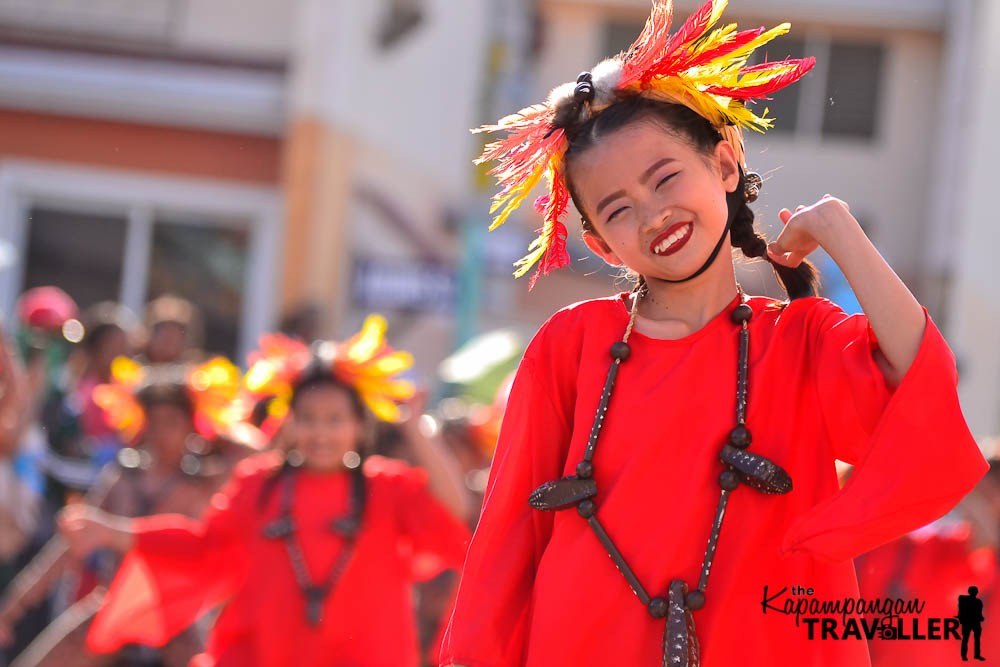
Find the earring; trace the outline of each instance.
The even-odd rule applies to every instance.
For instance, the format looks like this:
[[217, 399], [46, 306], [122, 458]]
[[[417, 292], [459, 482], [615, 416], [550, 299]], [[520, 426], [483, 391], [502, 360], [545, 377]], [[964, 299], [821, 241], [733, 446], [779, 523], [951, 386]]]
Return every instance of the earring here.
[[747, 203], [753, 203], [758, 198], [762, 185], [762, 177], [756, 172], [748, 171], [745, 176], [745, 180], [744, 191]]
[[304, 463], [305, 459], [304, 455], [297, 449], [290, 449], [286, 454], [286, 462], [293, 467], [300, 467]]

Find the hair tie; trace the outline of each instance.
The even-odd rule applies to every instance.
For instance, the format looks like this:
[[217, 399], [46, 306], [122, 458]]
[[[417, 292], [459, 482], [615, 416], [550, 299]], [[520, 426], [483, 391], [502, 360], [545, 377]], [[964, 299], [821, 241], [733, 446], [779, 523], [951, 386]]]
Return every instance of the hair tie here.
[[748, 171], [745, 175], [745, 180], [744, 191], [747, 203], [753, 203], [758, 198], [762, 185], [762, 178], [758, 172]]
[[593, 78], [591, 72], [585, 71], [580, 74], [577, 78], [577, 84], [574, 90], [574, 99], [578, 104], [591, 103], [594, 98]]

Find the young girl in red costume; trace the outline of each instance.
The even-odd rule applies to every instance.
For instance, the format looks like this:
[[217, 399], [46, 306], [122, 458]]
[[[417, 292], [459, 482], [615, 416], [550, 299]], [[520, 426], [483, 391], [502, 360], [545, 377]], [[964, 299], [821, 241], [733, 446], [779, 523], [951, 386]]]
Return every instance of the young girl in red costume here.
[[[988, 469], [959, 411], [954, 358], [932, 320], [871, 244], [844, 202], [832, 196], [778, 214], [785, 227], [771, 245], [753, 230], [752, 203], [761, 185], [760, 177], [746, 169], [740, 127], [762, 130], [771, 124], [746, 105], [797, 79], [813, 65], [812, 58], [744, 66], [752, 50], [789, 29], [736, 31], [734, 24], [713, 30], [726, 2], [712, 0], [670, 36], [671, 2], [657, 2], [642, 34], [629, 50], [554, 91], [546, 103], [527, 108], [485, 129], [510, 133], [487, 147], [481, 160], [497, 160], [499, 225], [544, 176], [549, 193], [535, 202], [545, 224], [516, 275], [540, 261], [539, 274], [566, 265], [564, 214], [571, 197], [582, 217], [586, 245], [611, 265], [625, 267], [637, 279], [634, 291], [570, 305], [546, 321], [524, 354], [507, 406], [481, 518], [469, 552], [440, 662], [471, 667], [577, 665], [681, 666], [868, 665], [865, 639], [809, 640], [807, 625], [778, 610], [799, 597], [835, 601], [859, 596], [851, 558], [942, 515], [962, 498]], [[805, 256], [822, 245], [851, 283], [865, 314], [848, 317], [836, 304], [814, 296], [815, 275]], [[731, 249], [770, 261], [789, 296], [788, 302], [744, 294], [736, 282]], [[838, 489], [835, 459], [857, 466], [845, 488]]]
[[157, 645], [219, 603], [227, 603], [212, 628], [207, 651], [191, 664], [246, 667], [280, 665], [417, 665], [417, 647], [410, 583], [461, 563], [469, 537], [463, 522], [467, 503], [456, 468], [438, 444], [420, 435], [415, 414], [401, 425], [423, 470], [374, 456], [366, 459], [369, 410], [384, 419], [399, 419], [396, 402], [413, 395], [412, 384], [392, 377], [412, 363], [408, 353], [390, 351], [383, 343], [385, 320], [373, 315], [359, 334], [342, 345], [319, 343], [311, 348], [287, 339], [271, 336], [248, 373], [246, 383], [256, 395], [273, 394], [272, 411], [284, 400], [289, 407], [291, 449], [284, 457], [276, 451], [246, 460], [200, 522], [169, 514], [129, 522], [93, 511], [66, 513], [61, 530], [73, 542], [99, 543], [128, 553], [122, 567], [88, 637], [90, 648], [106, 652], [127, 641]]

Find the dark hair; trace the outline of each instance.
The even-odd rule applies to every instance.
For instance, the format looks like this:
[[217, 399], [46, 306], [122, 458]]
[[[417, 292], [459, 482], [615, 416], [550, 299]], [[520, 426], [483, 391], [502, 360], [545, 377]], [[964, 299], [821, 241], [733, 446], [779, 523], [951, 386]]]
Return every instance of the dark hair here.
[[123, 306], [114, 302], [107, 301], [97, 303], [86, 310], [82, 316], [85, 334], [82, 342], [85, 349], [89, 352], [94, 353], [109, 335], [116, 331], [120, 331], [128, 335], [135, 325], [134, 315]]
[[[719, 132], [707, 119], [683, 105], [632, 95], [615, 103], [576, 126], [564, 128], [570, 143], [565, 156], [567, 166], [577, 157], [596, 144], [608, 134], [642, 120], [654, 121], [678, 137], [688, 141], [697, 151], [709, 155], [723, 138]], [[817, 294], [818, 277], [814, 266], [806, 259], [796, 268], [784, 267], [767, 256], [767, 240], [754, 229], [754, 214], [742, 193], [745, 186], [745, 174], [740, 166], [740, 179], [736, 192], [739, 197], [727, 197], [733, 221], [730, 230], [731, 246], [740, 249], [746, 258], [765, 258], [774, 269], [778, 279], [791, 300]], [[595, 227], [584, 212], [578, 194], [567, 169], [567, 186], [573, 201], [581, 215], [584, 230], [597, 235]]]
[[194, 406], [188, 386], [187, 378], [191, 370], [190, 365], [180, 364], [164, 364], [146, 367], [144, 380], [135, 390], [136, 398], [145, 410], [149, 410], [152, 406], [166, 404], [175, 406], [183, 410], [189, 415], [193, 417], [194, 413]]
[[291, 405], [294, 409], [297, 399], [307, 390], [319, 386], [331, 386], [343, 390], [349, 397], [352, 408], [359, 420], [363, 421], [367, 420], [367, 410], [365, 404], [357, 390], [351, 385], [339, 379], [331, 370], [331, 360], [319, 355], [314, 354], [310, 361], [293, 384], [292, 389]]

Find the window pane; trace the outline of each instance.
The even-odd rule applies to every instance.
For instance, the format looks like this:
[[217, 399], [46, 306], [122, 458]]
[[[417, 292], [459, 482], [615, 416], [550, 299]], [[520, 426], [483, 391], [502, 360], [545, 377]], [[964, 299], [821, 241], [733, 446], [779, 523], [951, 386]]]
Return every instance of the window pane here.
[[884, 56], [884, 45], [873, 43], [835, 42], [831, 45], [823, 126], [823, 135], [831, 135], [870, 138], [874, 137], [879, 104], [879, 92]]
[[[762, 100], [753, 104], [752, 110], [760, 116], [764, 109], [768, 109], [768, 117], [774, 119], [774, 132], [794, 132], [798, 125], [798, 110], [803, 81], [800, 80], [770, 95], [771, 100]], [[782, 36], [756, 50], [748, 60], [748, 65], [756, 65], [766, 61], [779, 61], [788, 58], [802, 58], [805, 54], [805, 44], [803, 40]], [[813, 76], [811, 71], [802, 78]]]
[[24, 289], [45, 285], [54, 285], [64, 289], [83, 309], [102, 300], [119, 300], [126, 227], [126, 217], [105, 216], [48, 208], [35, 207], [29, 211], [27, 250], [23, 285]]
[[235, 358], [244, 297], [243, 290], [248, 242], [247, 227], [219, 227], [206, 225], [203, 221], [159, 218], [155, 221], [149, 271], [148, 299], [152, 299], [169, 293], [188, 299], [199, 308], [204, 319], [205, 333], [205, 351], [212, 353], [220, 353]]
[[620, 20], [613, 20], [606, 23], [604, 29], [604, 39], [603, 50], [598, 59], [602, 59], [616, 55], [630, 46], [644, 29], [645, 20], [626, 21]]

